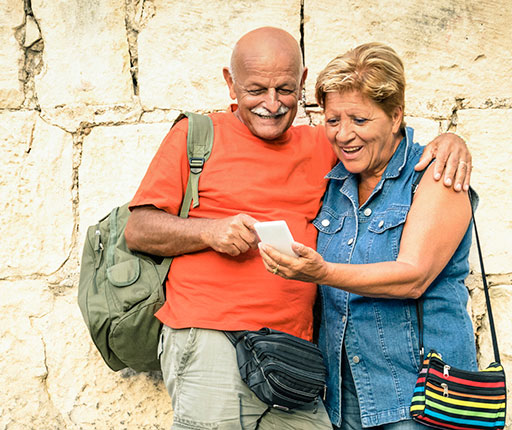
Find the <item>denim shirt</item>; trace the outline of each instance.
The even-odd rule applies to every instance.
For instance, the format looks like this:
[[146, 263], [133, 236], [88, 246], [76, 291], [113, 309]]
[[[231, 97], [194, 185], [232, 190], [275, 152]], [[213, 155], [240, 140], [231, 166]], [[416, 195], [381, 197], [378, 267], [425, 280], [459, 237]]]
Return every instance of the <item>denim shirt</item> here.
[[[344, 342], [360, 405], [362, 427], [377, 426], [410, 418], [409, 409], [420, 365], [416, 301], [412, 299], [388, 299], [364, 297], [325, 285], [319, 287], [322, 307], [319, 341], [328, 370], [326, 407], [333, 423], [339, 427], [343, 416], [341, 408], [341, 373], [342, 348]], [[424, 148], [412, 142], [413, 130], [407, 127], [405, 137], [398, 146], [381, 179], [366, 202], [359, 207], [357, 177], [348, 172], [340, 162], [327, 176], [330, 180], [322, 208], [314, 223], [319, 231], [317, 248], [327, 262], [362, 264], [397, 260], [402, 230], [412, 202], [412, 184], [417, 175], [414, 168]], [[425, 352], [435, 348], [450, 365], [468, 370], [477, 370], [475, 344], [472, 323], [466, 309], [468, 294], [464, 281], [469, 271], [468, 255], [471, 242], [471, 230], [469, 228], [451, 260], [423, 295]]]

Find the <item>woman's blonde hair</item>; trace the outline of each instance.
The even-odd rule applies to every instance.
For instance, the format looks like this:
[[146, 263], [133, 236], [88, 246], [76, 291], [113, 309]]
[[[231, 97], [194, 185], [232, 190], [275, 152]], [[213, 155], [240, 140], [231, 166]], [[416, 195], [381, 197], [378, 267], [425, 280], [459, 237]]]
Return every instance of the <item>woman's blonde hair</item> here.
[[[396, 107], [402, 107], [403, 112], [405, 100], [405, 79], [403, 63], [395, 51], [390, 47], [382, 43], [374, 42], [363, 44], [336, 57], [321, 71], [317, 79], [315, 91], [316, 99], [320, 106], [324, 109], [326, 94], [332, 92], [341, 93], [354, 90], [359, 91], [381, 107], [386, 114], [391, 117]], [[402, 118], [401, 128], [406, 127]]]

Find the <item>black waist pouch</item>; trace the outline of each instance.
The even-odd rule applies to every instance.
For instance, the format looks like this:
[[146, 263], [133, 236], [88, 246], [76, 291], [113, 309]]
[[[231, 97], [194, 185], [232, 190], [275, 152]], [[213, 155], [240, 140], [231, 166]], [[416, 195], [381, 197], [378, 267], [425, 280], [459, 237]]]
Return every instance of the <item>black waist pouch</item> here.
[[288, 410], [293, 409], [314, 401], [321, 395], [325, 395], [326, 383], [326, 370], [321, 352], [317, 346], [303, 339], [278, 331], [267, 328], [254, 331], [224, 332], [236, 349], [237, 361], [242, 379], [261, 401], [272, 407]]

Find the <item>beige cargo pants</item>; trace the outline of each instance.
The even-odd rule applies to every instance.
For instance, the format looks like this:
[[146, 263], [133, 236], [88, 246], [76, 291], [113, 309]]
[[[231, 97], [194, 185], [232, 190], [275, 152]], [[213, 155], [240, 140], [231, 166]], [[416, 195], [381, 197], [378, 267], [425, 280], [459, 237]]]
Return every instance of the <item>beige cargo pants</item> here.
[[269, 408], [255, 396], [241, 379], [237, 366], [235, 348], [221, 331], [192, 328], [188, 329], [174, 329], [164, 326], [162, 331], [159, 348], [161, 365], [164, 381], [172, 400], [174, 415], [173, 429], [186, 429], [251, 430], [255, 429], [266, 430], [333, 430], [327, 414], [321, 401], [290, 412]]

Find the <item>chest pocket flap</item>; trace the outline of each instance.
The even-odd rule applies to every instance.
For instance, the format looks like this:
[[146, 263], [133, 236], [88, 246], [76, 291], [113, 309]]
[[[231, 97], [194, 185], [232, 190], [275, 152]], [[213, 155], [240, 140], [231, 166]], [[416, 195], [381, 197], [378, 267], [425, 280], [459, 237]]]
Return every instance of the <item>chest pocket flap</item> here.
[[385, 232], [385, 231], [399, 226], [405, 223], [406, 218], [409, 211], [409, 206], [399, 206], [395, 205], [390, 207], [386, 211], [375, 213], [375, 214], [368, 228], [371, 232], [379, 234]]
[[313, 221], [314, 226], [321, 232], [327, 234], [334, 234], [342, 228], [344, 220], [346, 216], [345, 214], [339, 214], [335, 211], [327, 207], [323, 207], [317, 217]]

